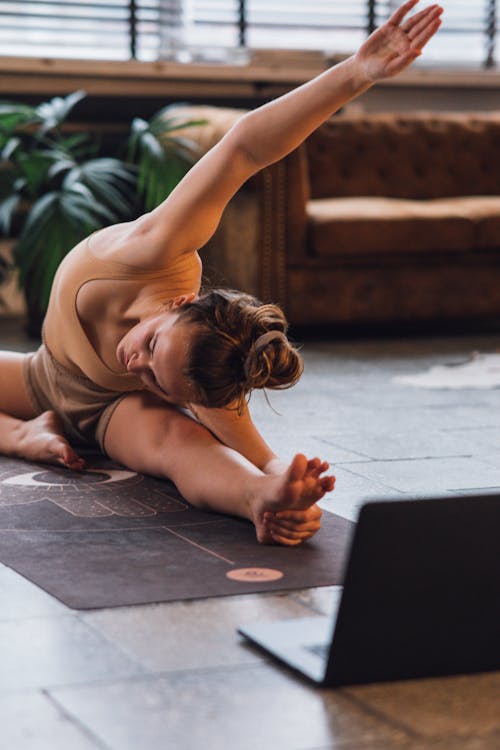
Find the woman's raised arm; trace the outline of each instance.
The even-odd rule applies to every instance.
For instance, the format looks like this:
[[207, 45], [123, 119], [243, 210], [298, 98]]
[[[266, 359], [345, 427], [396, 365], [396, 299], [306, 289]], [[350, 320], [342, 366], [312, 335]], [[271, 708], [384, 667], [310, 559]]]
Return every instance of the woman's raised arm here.
[[210, 239], [229, 200], [247, 179], [262, 168], [284, 157], [302, 143], [308, 136], [337, 110], [381, 79], [396, 75], [412, 63], [439, 28], [442, 8], [434, 4], [404, 21], [405, 17], [419, 0], [407, 0], [386, 23], [373, 33], [353, 56], [291, 92], [243, 116], [217, 145], [196, 164], [167, 199], [141, 221], [142, 230], [146, 233], [151, 262], [165, 263], [183, 253], [198, 250]]

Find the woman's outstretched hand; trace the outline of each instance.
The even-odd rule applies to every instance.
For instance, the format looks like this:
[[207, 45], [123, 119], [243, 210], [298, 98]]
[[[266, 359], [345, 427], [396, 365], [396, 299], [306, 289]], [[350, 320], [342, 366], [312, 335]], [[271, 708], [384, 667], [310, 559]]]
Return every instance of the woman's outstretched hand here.
[[397, 75], [408, 66], [420, 55], [423, 48], [439, 29], [443, 10], [439, 5], [432, 5], [404, 21], [405, 16], [420, 0], [408, 0], [392, 15], [388, 21], [374, 32], [359, 49], [354, 57], [361, 68], [365, 77], [372, 82]]

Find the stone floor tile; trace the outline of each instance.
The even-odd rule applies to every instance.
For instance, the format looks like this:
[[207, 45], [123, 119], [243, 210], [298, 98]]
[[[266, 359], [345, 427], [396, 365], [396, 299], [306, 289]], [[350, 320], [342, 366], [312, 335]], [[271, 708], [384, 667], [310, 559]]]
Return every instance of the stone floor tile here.
[[500, 450], [500, 427], [489, 427], [484, 428], [464, 427], [450, 430], [458, 439], [471, 440], [476, 444], [482, 446], [490, 446]]
[[365, 463], [357, 463], [349, 466], [349, 471], [371, 481], [380, 483], [402, 492], [409, 493], [435, 493], [452, 492], [456, 490], [478, 490], [500, 487], [500, 467], [496, 468], [476, 458], [463, 457], [406, 460], [376, 461]]
[[[469, 457], [481, 453], [481, 449], [472, 437], [468, 439], [455, 435], [453, 431], [432, 430], [418, 432], [410, 431], [390, 431], [379, 432], [366, 430], [355, 433], [345, 434], [340, 433], [331, 437], [325, 437], [325, 441], [348, 451], [357, 451], [369, 459], [380, 460], [455, 457]], [[357, 463], [363, 459], [358, 456]]]
[[1, 744], [2, 748], [13, 750], [17, 748], [21, 750], [105, 750], [101, 742], [95, 739], [85, 730], [80, 727], [55, 705], [51, 699], [42, 693], [24, 693], [7, 696], [0, 696], [0, 710]]
[[456, 406], [450, 407], [446, 404], [441, 406], [408, 408], [404, 406], [399, 406], [392, 408], [382, 408], [372, 416], [370, 421], [366, 420], [366, 425], [377, 430], [382, 426], [384, 431], [393, 431], [397, 432], [418, 431], [457, 429], [467, 426], [478, 428], [495, 427], [497, 422], [495, 411], [489, 403], [485, 403]]
[[395, 489], [387, 483], [374, 481], [358, 473], [357, 467], [362, 466], [363, 470], [369, 464], [363, 463], [346, 464], [339, 466], [333, 465], [332, 470], [336, 478], [336, 482], [334, 491], [325, 496], [319, 503], [324, 510], [337, 514], [356, 522], [361, 505], [368, 499], [395, 499], [405, 497], [404, 492]]
[[25, 618], [15, 621], [0, 621], [0, 693], [28, 688], [41, 688], [54, 685], [90, 682], [103, 679], [126, 677], [143, 673], [143, 669], [112, 644], [74, 616]]
[[459, 407], [449, 408], [445, 405], [441, 407], [435, 407], [427, 409], [422, 409], [421, 416], [427, 420], [427, 426], [432, 428], [445, 429], [463, 428], [467, 426], [479, 428], [493, 428], [498, 426], [498, 415], [500, 408], [500, 404], [494, 398], [490, 397], [481, 402], [471, 403]]
[[172, 674], [166, 677], [79, 688], [63, 688], [50, 691], [54, 698], [69, 714], [77, 718], [112, 750], [157, 750], [160, 746], [182, 750], [302, 750], [316, 747], [357, 748], [404, 738], [404, 732], [368, 713], [336, 691], [320, 690], [294, 678], [280, 668], [260, 666]]
[[481, 457], [481, 461], [489, 467], [492, 467], [497, 470], [500, 466], [500, 452], [498, 449], [494, 452], [485, 454]]
[[347, 450], [332, 441], [333, 433], [311, 434], [312, 430], [308, 426], [309, 432], [299, 432], [292, 441], [286, 431], [262, 430], [262, 434], [270, 446], [285, 460], [291, 460], [297, 452], [301, 452], [310, 457], [318, 456], [332, 465], [347, 463], [352, 463], [369, 460], [369, 456], [351, 450]]
[[0, 620], [10, 620], [25, 617], [31, 617], [62, 614], [68, 614], [68, 608], [46, 592], [6, 566], [0, 564], [0, 602], [4, 603], [0, 610]]
[[151, 672], [155, 673], [176, 670], [258, 663], [265, 658], [260, 654], [244, 647], [241, 637], [237, 633], [238, 626], [261, 619], [282, 619], [307, 616], [308, 612], [299, 600], [290, 599], [286, 594], [267, 594], [216, 598], [143, 607], [132, 607], [103, 610], [83, 615], [84, 621], [96, 629], [112, 642]]
[[458, 736], [487, 737], [495, 733], [500, 737], [500, 672], [473, 675], [398, 682], [345, 688], [343, 692], [353, 698], [358, 706], [363, 706], [390, 720], [396, 721], [410, 732], [422, 738], [442, 738]]

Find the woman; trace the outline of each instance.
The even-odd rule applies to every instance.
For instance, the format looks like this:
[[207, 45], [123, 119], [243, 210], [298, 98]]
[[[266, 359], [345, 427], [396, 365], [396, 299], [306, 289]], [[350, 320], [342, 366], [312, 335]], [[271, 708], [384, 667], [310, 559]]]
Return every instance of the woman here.
[[32, 354], [0, 353], [0, 453], [32, 460], [54, 462], [78, 470], [85, 468], [73, 445], [99, 446], [108, 456], [134, 470], [173, 480], [187, 500], [199, 507], [249, 518], [255, 525], [258, 541], [296, 546], [319, 530], [321, 511], [315, 503], [335, 486], [327, 463], [298, 454], [287, 467], [261, 437], [250, 418], [244, 397], [254, 388], [290, 386], [300, 377], [302, 366], [299, 355], [286, 337], [286, 322], [280, 309], [235, 292], [215, 291], [200, 295], [201, 262], [197, 252], [214, 233], [227, 202], [251, 175], [288, 154], [337, 109], [381, 79], [399, 73], [415, 59], [440, 26], [441, 7], [434, 5], [404, 20], [419, 0], [409, 0], [349, 59], [288, 94], [242, 117], [221, 141], [198, 162], [162, 205], [135, 221], [107, 227], [77, 245], [62, 262], [55, 279], [43, 331], [44, 345]]

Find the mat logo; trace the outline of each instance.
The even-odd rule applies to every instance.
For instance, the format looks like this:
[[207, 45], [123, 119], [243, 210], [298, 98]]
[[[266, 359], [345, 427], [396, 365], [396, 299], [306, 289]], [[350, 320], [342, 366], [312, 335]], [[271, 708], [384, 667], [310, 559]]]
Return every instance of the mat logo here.
[[254, 583], [257, 582], [261, 583], [275, 581], [283, 577], [283, 572], [275, 569], [263, 568], [242, 568], [229, 571], [226, 575], [227, 578], [240, 582]]
[[150, 478], [145, 482], [145, 476], [124, 469], [98, 466], [87, 469], [83, 472], [75, 472], [59, 467], [38, 468], [27, 472], [19, 473], [20, 464], [16, 463], [17, 472], [9, 471], [0, 476], [0, 507], [23, 505], [46, 501], [77, 517], [96, 517], [111, 516], [130, 517], [147, 517], [186, 510], [188, 506], [173, 494], [168, 483]]

